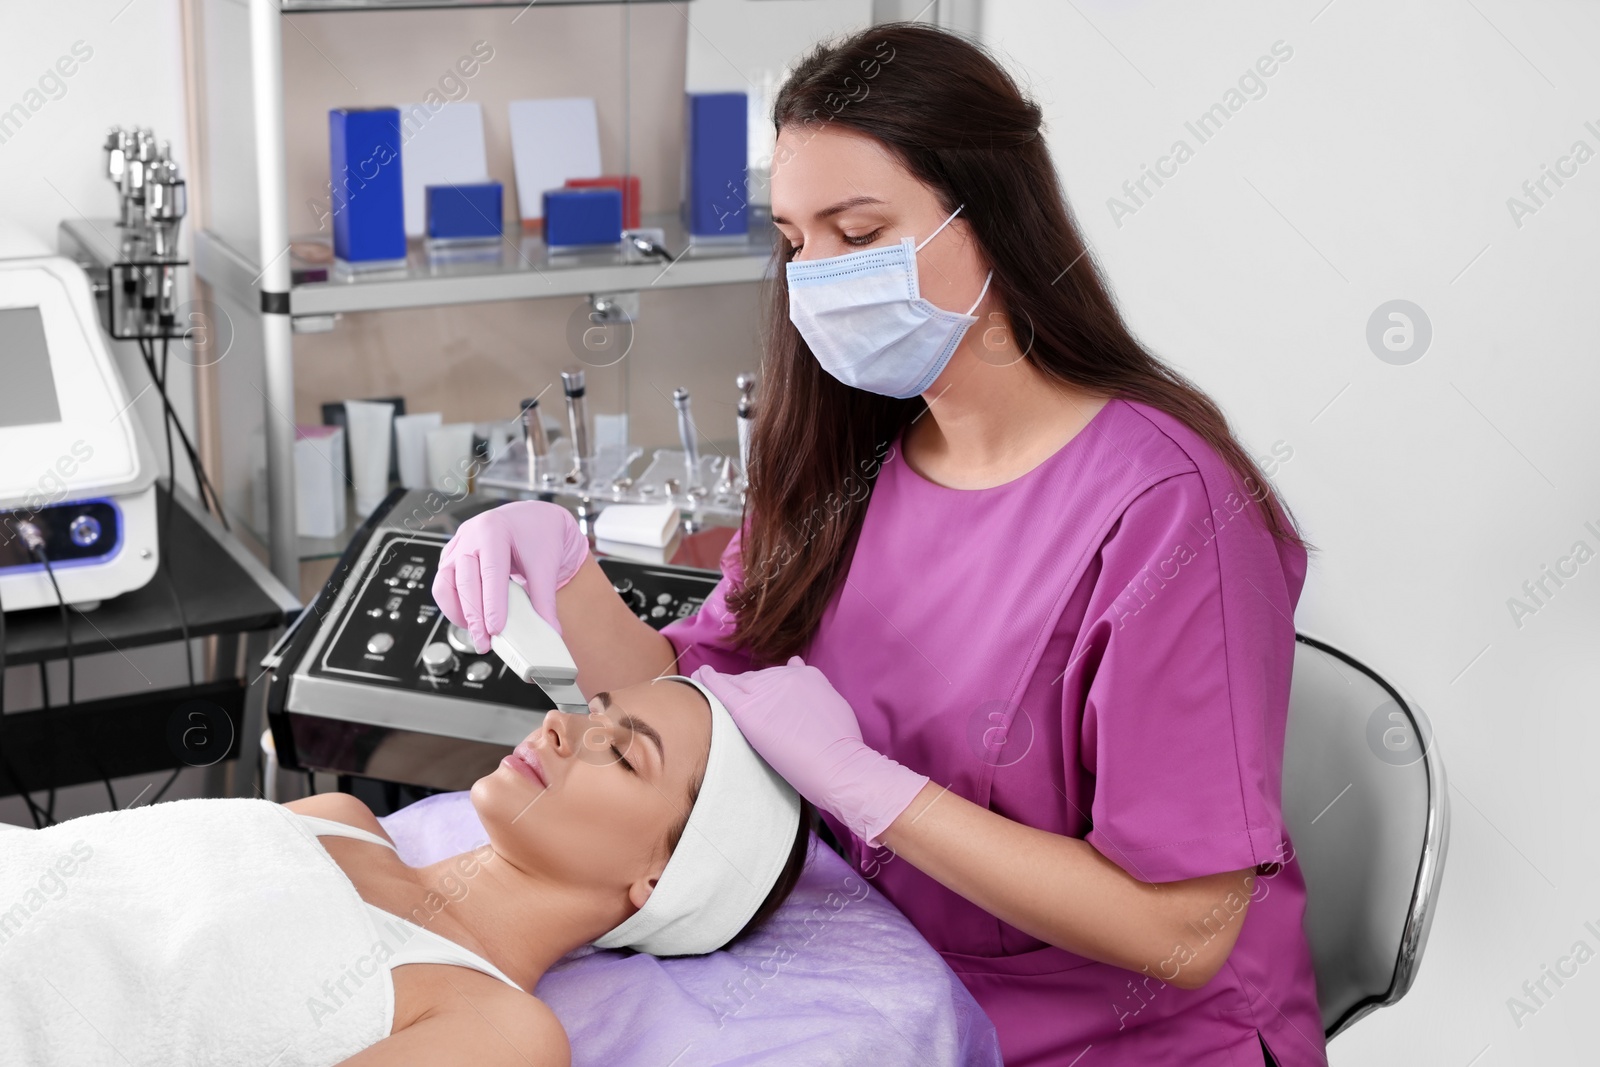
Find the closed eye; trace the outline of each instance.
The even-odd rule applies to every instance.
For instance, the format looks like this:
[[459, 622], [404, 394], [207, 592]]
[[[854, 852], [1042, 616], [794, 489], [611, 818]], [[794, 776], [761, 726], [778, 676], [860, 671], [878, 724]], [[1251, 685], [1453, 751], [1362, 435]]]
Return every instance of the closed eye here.
[[637, 771], [631, 762], [630, 763], [617, 746], [613, 743], [611, 746], [611, 750], [616, 759], [627, 771], [636, 775]]

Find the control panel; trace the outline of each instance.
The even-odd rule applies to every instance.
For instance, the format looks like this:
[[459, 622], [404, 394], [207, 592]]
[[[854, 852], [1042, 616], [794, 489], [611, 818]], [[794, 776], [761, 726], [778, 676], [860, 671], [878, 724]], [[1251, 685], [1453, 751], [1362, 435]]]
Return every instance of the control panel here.
[[520, 680], [492, 653], [476, 654], [465, 630], [450, 623], [435, 604], [430, 591], [444, 541], [436, 535], [391, 534], [385, 537], [325, 648], [311, 669], [314, 676], [349, 679], [370, 685], [452, 695], [541, 711], [555, 707], [541, 690]]
[[640, 619], [659, 629], [676, 620], [696, 614], [715, 585], [718, 576], [681, 569], [667, 569], [609, 557], [600, 557], [598, 561], [616, 591]]
[[[268, 690], [267, 715], [278, 760], [284, 769], [311, 769], [437, 789], [466, 789], [480, 776], [493, 772], [506, 752], [538, 727], [555, 702], [538, 686], [525, 683], [493, 653], [477, 655], [464, 631], [453, 626], [433, 602], [431, 590], [442, 550], [461, 522], [482, 511], [486, 501], [471, 497], [441, 512], [427, 492], [413, 491], [389, 498], [359, 532], [320, 594], [267, 658], [273, 677]], [[657, 629], [697, 612], [721, 576], [713, 571], [600, 556], [599, 565], [635, 615]]]
[[[540, 711], [556, 706], [541, 690], [518, 679], [494, 653], [476, 654], [466, 630], [449, 622], [433, 601], [431, 588], [445, 539], [437, 535], [394, 533], [385, 535], [311, 671], [314, 676], [348, 679], [370, 685], [467, 698]], [[716, 575], [654, 566], [602, 556], [597, 560], [620, 596], [639, 618], [657, 629], [697, 611], [715, 584]]]

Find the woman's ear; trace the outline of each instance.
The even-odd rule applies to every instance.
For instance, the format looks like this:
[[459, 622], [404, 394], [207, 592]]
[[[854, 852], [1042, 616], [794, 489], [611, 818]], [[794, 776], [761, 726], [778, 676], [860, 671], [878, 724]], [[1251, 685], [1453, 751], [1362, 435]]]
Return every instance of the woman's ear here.
[[642, 909], [652, 894], [665, 866], [664, 862], [654, 866], [642, 877], [635, 881], [629, 886], [628, 895], [630, 901], [636, 909]]

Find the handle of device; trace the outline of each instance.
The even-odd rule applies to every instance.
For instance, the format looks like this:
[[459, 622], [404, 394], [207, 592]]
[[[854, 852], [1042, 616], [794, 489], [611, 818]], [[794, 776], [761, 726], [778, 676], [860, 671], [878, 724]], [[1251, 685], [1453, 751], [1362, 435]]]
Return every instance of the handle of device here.
[[501, 633], [491, 636], [491, 648], [523, 682], [544, 686], [553, 685], [563, 686], [575, 684], [577, 667], [562, 639], [553, 627], [535, 611], [525, 589], [513, 580], [509, 584], [507, 622]]

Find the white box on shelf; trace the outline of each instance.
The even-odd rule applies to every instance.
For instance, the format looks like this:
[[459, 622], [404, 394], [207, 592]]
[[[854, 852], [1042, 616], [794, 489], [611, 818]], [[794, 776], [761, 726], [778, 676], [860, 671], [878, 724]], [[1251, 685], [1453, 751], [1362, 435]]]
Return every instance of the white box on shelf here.
[[412, 489], [428, 488], [431, 484], [428, 475], [426, 440], [428, 433], [442, 426], [442, 414], [438, 412], [428, 412], [395, 416], [394, 423], [400, 481], [405, 488]]
[[601, 510], [594, 522], [595, 538], [608, 541], [659, 548], [670, 543], [679, 526], [679, 509], [672, 503], [656, 504], [610, 504]]
[[451, 185], [483, 182], [489, 180], [481, 104], [474, 102], [442, 104], [435, 111], [425, 104], [400, 104], [402, 135], [401, 160], [406, 234], [410, 237], [424, 237], [426, 230], [425, 188], [429, 185]]
[[602, 174], [596, 105], [592, 97], [513, 100], [508, 106], [519, 215], [524, 222], [542, 221], [542, 195], [544, 191], [563, 187], [567, 178], [597, 178]]
[[344, 466], [344, 431], [340, 426], [312, 425], [296, 427], [295, 458], [297, 532], [301, 537], [336, 538], [347, 523], [345, 489], [347, 481]]

